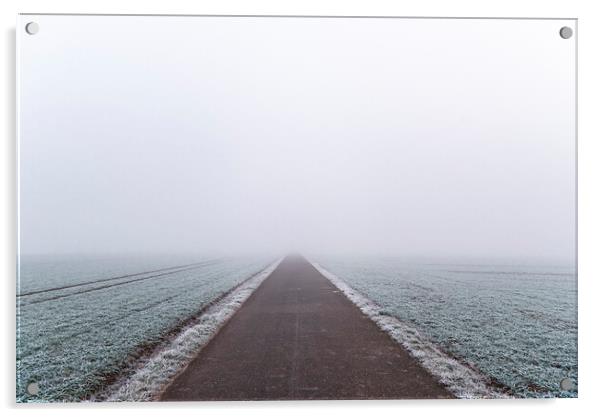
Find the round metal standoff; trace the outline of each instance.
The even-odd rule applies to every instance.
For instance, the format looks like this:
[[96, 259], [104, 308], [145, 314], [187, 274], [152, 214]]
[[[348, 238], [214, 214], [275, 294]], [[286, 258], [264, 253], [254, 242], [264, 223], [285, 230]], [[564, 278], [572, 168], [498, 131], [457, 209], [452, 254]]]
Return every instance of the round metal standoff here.
[[35, 22], [30, 22], [26, 24], [25, 29], [28, 34], [33, 35], [39, 32], [39, 25]]
[[574, 389], [575, 387], [573, 381], [569, 378], [563, 378], [560, 382], [560, 386], [561, 390], [566, 391], [570, 391]]
[[40, 390], [39, 388], [39, 384], [35, 382], [31, 382], [33, 383], [29, 383], [26, 388], [28, 394], [32, 396], [34, 396], [38, 395]]
[[562, 39], [568, 39], [572, 37], [573, 33], [573, 29], [567, 26], [565, 26], [560, 29], [559, 33]]

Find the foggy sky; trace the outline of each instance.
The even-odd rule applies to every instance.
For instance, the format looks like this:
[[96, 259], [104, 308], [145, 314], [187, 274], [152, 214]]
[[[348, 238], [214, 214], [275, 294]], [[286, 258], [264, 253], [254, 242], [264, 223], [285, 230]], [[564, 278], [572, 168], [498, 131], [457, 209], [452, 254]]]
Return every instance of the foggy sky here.
[[211, 252], [300, 252], [450, 256], [538, 257], [573, 261], [575, 241], [574, 37], [565, 41], [557, 35], [561, 25], [575, 26], [573, 21], [226, 18], [21, 16], [21, 24], [34, 20], [41, 26], [38, 35], [19, 34], [20, 224], [20, 253]]

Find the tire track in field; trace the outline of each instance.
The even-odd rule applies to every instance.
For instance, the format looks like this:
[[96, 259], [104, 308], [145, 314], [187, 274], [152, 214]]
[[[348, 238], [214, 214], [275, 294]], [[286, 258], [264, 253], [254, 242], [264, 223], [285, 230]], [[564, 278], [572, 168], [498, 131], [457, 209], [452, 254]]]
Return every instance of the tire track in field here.
[[[218, 303], [265, 270], [265, 267], [252, 273], [241, 281], [236, 284], [231, 288], [222, 292], [213, 298], [206, 301], [200, 305], [199, 310], [186, 317], [177, 324], [173, 326], [163, 333], [160, 337], [162, 339], [168, 335], [176, 332], [188, 323], [190, 323], [202, 314], [210, 307]], [[110, 322], [119, 322], [123, 319], [132, 315], [146, 312], [158, 306], [169, 302], [181, 296], [180, 292], [167, 297], [139, 307], [134, 308], [123, 314], [112, 318]], [[89, 329], [85, 328], [81, 330], [66, 334], [65, 337], [70, 338], [75, 338], [85, 334], [89, 333]], [[156, 342], [151, 345], [157, 345], [161, 342]], [[29, 356], [25, 354], [23, 357]], [[146, 340], [143, 344], [147, 343]]]
[[153, 270], [135, 273], [131, 274], [127, 274], [115, 277], [106, 278], [75, 284], [41, 290], [37, 290], [19, 294], [17, 294], [17, 298], [55, 291], [90, 285], [97, 283], [110, 281], [154, 273], [195, 266], [202, 266], [214, 263], [217, 260], [210, 260], [201, 262], [176, 266], [169, 267]]
[[[192, 267], [182, 268], [159, 274], [152, 275], [116, 283], [113, 283], [96, 287], [68, 293], [69, 294], [61, 294], [39, 300], [35, 300], [19, 304], [23, 307], [27, 306], [69, 297], [101, 290], [118, 286], [129, 284], [154, 278], [166, 277], [178, 273], [201, 268], [219, 262], [217, 261], [203, 263]], [[95, 281], [84, 285], [89, 285], [100, 282], [105, 282], [108, 280]], [[112, 278], [115, 279], [123, 279], [123, 277], [119, 278]], [[137, 276], [142, 274], [131, 274]], [[150, 272], [146, 272], [147, 275]], [[79, 287], [83, 285], [78, 285]]]

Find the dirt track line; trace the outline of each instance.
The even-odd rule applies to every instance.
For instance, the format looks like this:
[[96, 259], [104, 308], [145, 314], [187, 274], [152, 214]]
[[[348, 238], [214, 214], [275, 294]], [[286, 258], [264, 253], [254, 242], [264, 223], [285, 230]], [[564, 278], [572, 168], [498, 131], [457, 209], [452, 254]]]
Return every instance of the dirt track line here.
[[169, 276], [177, 273], [201, 268], [207, 265], [202, 265], [194, 267], [185, 268], [160, 274], [153, 275], [117, 283], [105, 285], [88, 289], [55, 296], [49, 298], [45, 298], [41, 300], [36, 300], [21, 304], [22, 307], [26, 306], [69, 297], [83, 294], [105, 289], [114, 287], [133, 283], [150, 279], [155, 278]]
[[203, 266], [211, 264], [216, 262], [218, 260], [211, 260], [207, 261], [171, 267], [148, 271], [130, 274], [123, 275], [115, 277], [107, 278], [75, 284], [47, 289], [41, 290], [32, 291], [16, 295], [17, 298], [29, 296], [44, 293], [56, 291], [90, 285], [97, 283], [105, 282], [149, 274], [158, 272], [169, 271], [169, 270], [185, 268], [193, 266]]

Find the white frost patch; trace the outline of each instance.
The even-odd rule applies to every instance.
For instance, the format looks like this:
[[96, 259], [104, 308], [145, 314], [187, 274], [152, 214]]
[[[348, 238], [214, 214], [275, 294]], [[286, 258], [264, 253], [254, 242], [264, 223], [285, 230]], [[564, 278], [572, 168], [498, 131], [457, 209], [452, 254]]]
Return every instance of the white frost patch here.
[[407, 350], [414, 357], [452, 393], [459, 398], [510, 398], [509, 396], [491, 386], [488, 378], [476, 370], [451, 357], [443, 352], [425, 337], [416, 329], [391, 316], [381, 314], [381, 308], [376, 304], [346, 284], [342, 279], [321, 267], [317, 262], [310, 262], [323, 276], [328, 279], [384, 331]]
[[120, 379], [91, 400], [116, 401], [148, 401], [155, 400], [166, 386], [196, 357], [201, 350], [259, 286], [276, 268], [283, 259], [280, 259], [261, 272], [245, 281], [237, 287], [228, 295], [201, 314], [196, 322], [183, 330], [172, 342], [149, 357], [140, 360], [134, 373], [128, 377]]

